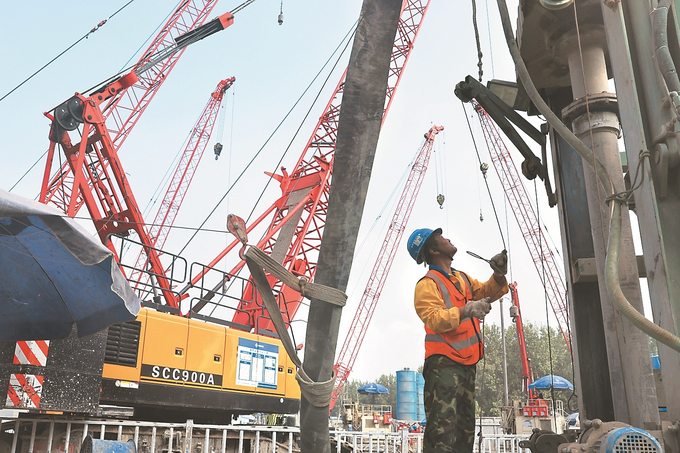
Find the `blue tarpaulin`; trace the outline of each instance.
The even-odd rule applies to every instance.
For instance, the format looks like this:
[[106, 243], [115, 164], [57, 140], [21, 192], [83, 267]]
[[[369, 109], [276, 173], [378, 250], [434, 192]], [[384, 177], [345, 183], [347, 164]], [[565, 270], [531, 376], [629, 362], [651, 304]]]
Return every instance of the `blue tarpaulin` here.
[[140, 302], [114, 260], [113, 253], [73, 220], [66, 217], [56, 209], [10, 193], [0, 189], [0, 324], [0, 340], [30, 340], [67, 338], [75, 322], [79, 337], [92, 334], [115, 323], [134, 319], [140, 309]]

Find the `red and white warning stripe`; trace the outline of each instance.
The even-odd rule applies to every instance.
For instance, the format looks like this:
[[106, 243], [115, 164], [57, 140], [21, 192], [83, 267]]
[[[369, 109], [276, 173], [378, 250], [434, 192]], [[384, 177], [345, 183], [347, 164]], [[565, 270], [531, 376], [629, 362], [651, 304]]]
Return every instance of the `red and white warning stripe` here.
[[44, 376], [25, 374], [11, 374], [10, 379], [6, 403], [6, 407], [36, 408], [40, 407], [41, 394], [43, 388]]
[[41, 340], [37, 341], [20, 341], [16, 343], [14, 358], [13, 363], [16, 364], [27, 364], [40, 366], [44, 366], [46, 365], [50, 341], [48, 340]]
[[[10, 378], [8, 390], [5, 407], [40, 408], [40, 403], [44, 380], [44, 376], [31, 374], [12, 374]], [[16, 343], [13, 364], [23, 364], [41, 366], [46, 366], [49, 349], [49, 340], [41, 340], [39, 341], [21, 341]]]

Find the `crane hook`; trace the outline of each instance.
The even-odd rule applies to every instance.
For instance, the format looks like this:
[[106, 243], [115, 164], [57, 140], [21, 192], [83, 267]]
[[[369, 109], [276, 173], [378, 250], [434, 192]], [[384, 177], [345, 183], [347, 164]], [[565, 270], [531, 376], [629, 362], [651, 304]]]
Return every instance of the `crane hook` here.
[[439, 194], [436, 199], [439, 205], [440, 205], [440, 209], [443, 209], [443, 204], [445, 200], [445, 196], [443, 194]]
[[278, 17], [278, 24], [281, 25], [283, 24], [284, 17], [283, 14], [283, 0], [281, 2], [280, 13]]
[[223, 146], [221, 143], [216, 143], [214, 146], [215, 161], [216, 159], [217, 161], [219, 157], [220, 157]]

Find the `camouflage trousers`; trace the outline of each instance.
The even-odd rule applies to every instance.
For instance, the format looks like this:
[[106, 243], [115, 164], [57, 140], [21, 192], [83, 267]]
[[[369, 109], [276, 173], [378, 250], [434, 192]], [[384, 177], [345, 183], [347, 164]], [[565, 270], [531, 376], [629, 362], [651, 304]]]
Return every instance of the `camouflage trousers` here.
[[476, 365], [464, 365], [457, 363], [443, 355], [434, 355], [426, 358], [423, 371], [424, 383], [424, 403], [426, 418], [423, 453], [467, 453], [473, 451], [475, 424], [475, 383]]

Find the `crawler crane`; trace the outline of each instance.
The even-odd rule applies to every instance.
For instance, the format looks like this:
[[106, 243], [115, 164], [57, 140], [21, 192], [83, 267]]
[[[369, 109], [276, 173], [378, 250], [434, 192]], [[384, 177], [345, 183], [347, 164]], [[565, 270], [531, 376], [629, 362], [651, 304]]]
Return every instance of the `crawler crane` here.
[[[280, 174], [266, 173], [279, 182], [283, 194], [257, 218], [247, 226], [247, 234], [271, 217], [269, 228], [256, 246], [263, 250], [296, 275], [313, 279], [316, 271], [316, 257], [320, 247], [325, 220], [333, 166], [338, 119], [344, 86], [345, 71], [292, 172], [282, 168]], [[430, 2], [423, 0], [404, 0], [391, 59], [383, 122], [386, 117]], [[232, 320], [233, 326], [276, 337], [273, 326], [254, 287], [249, 283], [238, 296], [240, 301]], [[275, 282], [272, 276], [272, 286], [280, 291], [278, 302], [286, 322], [292, 321], [302, 302], [300, 295], [292, 289]], [[218, 284], [210, 290], [201, 293], [196, 304], [191, 307], [191, 312], [198, 312], [210, 302], [215, 295], [225, 295], [226, 282], [245, 265], [241, 260], [230, 272], [224, 273]], [[190, 282], [180, 293], [185, 294], [194, 286], [202, 285], [207, 273], [215, 268], [220, 261], [240, 243], [237, 239], [216, 256], [208, 265], [191, 275]]]
[[[208, 303], [211, 295], [225, 293], [206, 289], [203, 278], [210, 266], [199, 267], [185, 291], [178, 295], [171, 286], [179, 282], [168, 277], [142, 219], [122, 167], [114, 142], [105, 125], [105, 112], [99, 109], [104, 102], [130, 86], [139, 71], [154, 67], [145, 64], [87, 97], [78, 94], [49, 114], [52, 120], [50, 160], [60, 146], [65, 151], [73, 178], [51, 184], [45, 176], [41, 200], [50, 202], [57, 192], [66, 211], [72, 215], [85, 203], [105, 244], [114, 234], [124, 238], [130, 230], [137, 232], [143, 247], [148, 251], [149, 267], [139, 270], [150, 275], [153, 283], [159, 287], [164, 305], [147, 301], [137, 321], [111, 327], [107, 338], [90, 338], [93, 352], [105, 345], [106, 357], [103, 369], [94, 366], [87, 374], [87, 388], [101, 392], [84, 401], [66, 401], [55, 398], [52, 389], [57, 385], [50, 376], [45, 379], [45, 393], [36, 408], [40, 410], [65, 410], [90, 413], [97, 411], [99, 402], [135, 408], [135, 418], [227, 420], [234, 414], [255, 412], [294, 413], [299, 405], [299, 391], [294, 379], [294, 372], [273, 331], [249, 280], [235, 275], [242, 264], [237, 265], [233, 272], [220, 272], [220, 279], [238, 287], [236, 315], [232, 321], [210, 317], [198, 312], [202, 304]], [[249, 228], [273, 214], [274, 219], [260, 246], [299, 274], [314, 278], [314, 259], [320, 245], [330, 184], [339, 109], [344, 84], [340, 81], [294, 171], [273, 176], [281, 182], [283, 196]], [[399, 80], [412, 49], [429, 2], [418, 0], [405, 0], [392, 55], [385, 110], [389, 109]], [[177, 56], [178, 49], [201, 37], [201, 32], [191, 31], [175, 38], [175, 44], [160, 56]], [[282, 294], [285, 288], [278, 287], [279, 298], [290, 322], [301, 302], [298, 295], [285, 298]], [[232, 11], [196, 30], [217, 31], [233, 23]], [[69, 133], [78, 129], [84, 140], [74, 145], [69, 138]], [[45, 376], [58, 366], [51, 353], [44, 371]], [[180, 311], [180, 300], [190, 297], [190, 311]], [[219, 261], [234, 246], [230, 246], [214, 262]]]
[[[153, 222], [149, 228], [149, 236], [151, 243], [147, 245], [163, 251], [165, 242], [193, 178], [196, 169], [200, 162], [214, 127], [224, 95], [235, 81], [235, 76], [227, 79], [220, 81], [194, 127], [177, 165]], [[147, 268], [144, 263], [145, 257], [149, 254], [141, 251], [129, 277], [129, 281], [134, 284], [140, 280], [149, 277], [142, 271]]]

